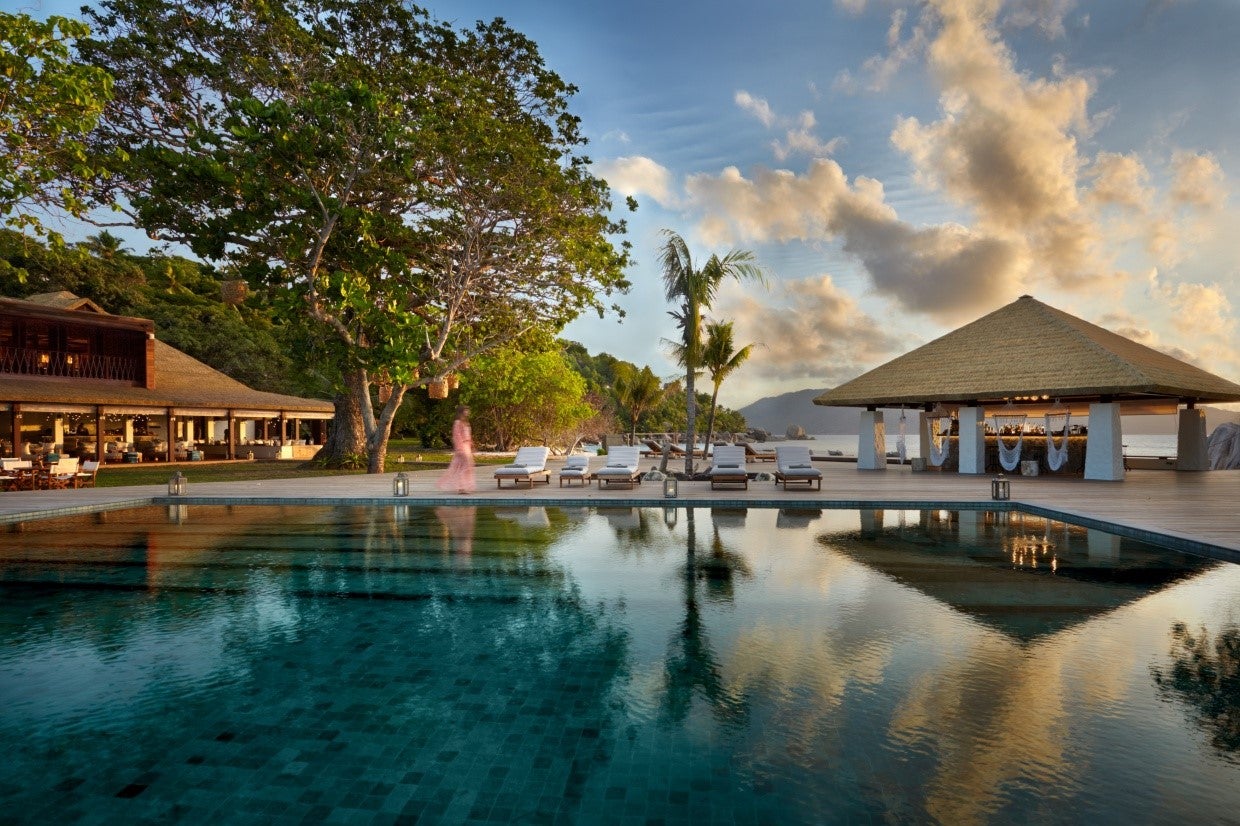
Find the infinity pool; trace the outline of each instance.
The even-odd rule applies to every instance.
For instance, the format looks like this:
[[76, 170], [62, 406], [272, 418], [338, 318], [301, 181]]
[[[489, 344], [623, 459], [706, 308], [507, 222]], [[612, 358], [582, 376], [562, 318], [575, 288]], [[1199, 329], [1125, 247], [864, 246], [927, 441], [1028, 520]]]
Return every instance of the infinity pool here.
[[1033, 517], [979, 512], [799, 510], [180, 506], [116, 512], [0, 528], [0, 788], [6, 822], [289, 822], [778, 823], [1235, 822], [1240, 797], [1240, 568]]

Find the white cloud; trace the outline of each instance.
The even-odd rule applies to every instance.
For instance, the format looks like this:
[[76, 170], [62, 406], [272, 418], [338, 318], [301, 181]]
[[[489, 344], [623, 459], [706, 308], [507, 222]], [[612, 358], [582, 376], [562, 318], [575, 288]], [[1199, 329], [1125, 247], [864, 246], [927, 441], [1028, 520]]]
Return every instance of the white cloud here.
[[886, 89], [900, 69], [922, 56], [928, 43], [926, 26], [919, 22], [912, 30], [908, 39], [903, 39], [903, 31], [907, 16], [906, 9], [896, 9], [892, 14], [887, 36], [887, 52], [869, 57], [863, 62], [860, 73], [864, 81], [855, 76], [847, 69], [838, 73], [833, 83], [833, 89], [852, 94], [865, 90], [876, 92]]
[[1180, 336], [1182, 349], [1191, 354], [1183, 359], [1215, 373], [1234, 376], [1240, 374], [1240, 355], [1234, 346], [1238, 329], [1232, 306], [1225, 289], [1219, 283], [1173, 282], [1165, 281], [1156, 270], [1148, 275], [1148, 294], [1154, 303], [1169, 310], [1169, 327]]
[[786, 160], [790, 155], [798, 154], [816, 158], [829, 156], [838, 150], [843, 141], [839, 136], [824, 143], [813, 131], [817, 121], [811, 111], [803, 111], [798, 120], [798, 126], [787, 131], [784, 141], [773, 141], [773, 150], [776, 158], [781, 161]]
[[1094, 182], [1089, 194], [1090, 199], [1101, 205], [1115, 205], [1139, 212], [1148, 211], [1154, 199], [1154, 192], [1149, 186], [1149, 173], [1143, 162], [1136, 155], [1102, 152], [1097, 155], [1088, 173]]
[[755, 97], [746, 91], [740, 90], [735, 93], [734, 98], [736, 105], [746, 112], [758, 119], [763, 125], [769, 128], [775, 124], [775, 116], [771, 108], [765, 99]]
[[642, 156], [627, 156], [604, 161], [596, 165], [596, 173], [606, 181], [612, 189], [626, 196], [649, 196], [663, 207], [674, 207], [678, 200], [674, 192], [674, 181], [670, 171], [650, 158]]
[[882, 184], [864, 176], [850, 184], [837, 162], [818, 158], [803, 176], [784, 170], [758, 169], [750, 180], [732, 166], [717, 176], [695, 175], [685, 182], [690, 201], [706, 215], [698, 227], [707, 243], [840, 240], [845, 251], [862, 261], [880, 292], [896, 299], [907, 309], [948, 321], [961, 320], [1015, 297], [1028, 269], [1028, 251], [1017, 241], [982, 235], [955, 224], [918, 228], [900, 220], [884, 199]]
[[1066, 35], [1064, 20], [1067, 14], [1076, 4], [1075, 0], [1015, 0], [1010, 5], [1005, 21], [1006, 24], [1015, 27], [1033, 27], [1038, 29], [1049, 38], [1061, 38]]
[[838, 137], [825, 142], [813, 132], [818, 123], [812, 111], [804, 110], [794, 119], [778, 116], [764, 99], [755, 97], [746, 91], [740, 90], [734, 96], [735, 103], [744, 111], [755, 117], [769, 129], [778, 126], [785, 130], [783, 139], [773, 141], [771, 145], [776, 158], [782, 162], [792, 155], [804, 155], [810, 157], [825, 157], [835, 152], [844, 140]]
[[777, 283], [771, 294], [758, 296], [734, 287], [717, 303], [722, 315], [733, 320], [738, 341], [757, 344], [750, 360], [753, 370], [771, 382], [806, 380], [830, 387], [852, 378], [906, 348], [907, 342], [889, 333], [879, 321], [863, 312], [854, 298], [836, 285], [829, 274]]
[[1223, 185], [1224, 175], [1218, 162], [1210, 153], [1194, 153], [1178, 150], [1172, 157], [1173, 180], [1170, 194], [1173, 203], [1205, 210], [1214, 210], [1220, 208], [1226, 199], [1226, 193]]

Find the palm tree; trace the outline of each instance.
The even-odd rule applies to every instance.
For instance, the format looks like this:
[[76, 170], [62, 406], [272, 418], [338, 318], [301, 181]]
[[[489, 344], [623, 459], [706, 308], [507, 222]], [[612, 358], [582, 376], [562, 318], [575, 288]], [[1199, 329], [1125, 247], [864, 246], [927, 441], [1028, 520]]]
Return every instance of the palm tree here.
[[125, 255], [130, 251], [123, 245], [123, 239], [103, 229], [99, 234], [89, 236], [77, 245], [93, 253], [100, 258], [109, 260]]
[[683, 237], [670, 230], [662, 230], [666, 240], [661, 253], [662, 276], [667, 300], [678, 305], [678, 309], [670, 312], [681, 331], [680, 341], [674, 343], [678, 359], [686, 371], [685, 389], [687, 410], [686, 437], [687, 444], [685, 470], [687, 476], [693, 473], [693, 446], [696, 441], [696, 423], [695, 372], [701, 368], [703, 313], [710, 305], [724, 279], [765, 281], [764, 275], [752, 252], [741, 250], [730, 251], [722, 259], [713, 253], [703, 267], [696, 268]]
[[723, 381], [742, 365], [751, 355], [754, 345], [749, 343], [739, 350], [735, 349], [733, 333], [733, 322], [713, 322], [706, 325], [706, 338], [702, 353], [702, 366], [709, 375], [713, 385], [713, 389], [707, 427], [707, 445], [713, 440], [715, 418], [718, 394]]
[[614, 385], [615, 393], [618, 401], [629, 412], [631, 423], [630, 444], [635, 444], [637, 423], [642, 413], [657, 404], [664, 396], [664, 389], [659, 379], [648, 366], [639, 371], [628, 367], [617, 374]]

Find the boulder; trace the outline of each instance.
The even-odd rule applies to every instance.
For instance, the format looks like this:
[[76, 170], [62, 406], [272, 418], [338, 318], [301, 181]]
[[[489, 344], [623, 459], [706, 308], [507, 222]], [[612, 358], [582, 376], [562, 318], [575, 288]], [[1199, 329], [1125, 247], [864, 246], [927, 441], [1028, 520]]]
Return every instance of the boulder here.
[[806, 432], [802, 426], [796, 424], [787, 426], [786, 435], [787, 439], [806, 439]]
[[1211, 470], [1228, 469], [1240, 469], [1240, 424], [1234, 423], [1224, 423], [1215, 428], [1208, 439], [1207, 452]]

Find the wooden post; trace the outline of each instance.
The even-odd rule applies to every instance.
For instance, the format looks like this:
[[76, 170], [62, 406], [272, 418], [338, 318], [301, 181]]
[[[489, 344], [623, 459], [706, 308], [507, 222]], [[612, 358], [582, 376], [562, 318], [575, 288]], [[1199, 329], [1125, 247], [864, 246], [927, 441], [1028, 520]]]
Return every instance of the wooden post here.
[[95, 427], [96, 449], [95, 461], [102, 463], [104, 458], [104, 438], [105, 434], [104, 427], [104, 416], [102, 412], [102, 406], [96, 404], [95, 409]]
[[19, 458], [23, 455], [21, 433], [22, 416], [20, 404], [14, 403], [11, 409], [11, 422], [13, 437], [13, 456]]
[[286, 443], [287, 435], [287, 423], [285, 411], [281, 411], [279, 415], [279, 445], [282, 446]]
[[175, 461], [175, 431], [176, 419], [172, 408], [166, 408], [166, 461], [171, 462]]
[[235, 422], [233, 410], [229, 409], [227, 415], [227, 458], [231, 460], [236, 458], [236, 441]]

